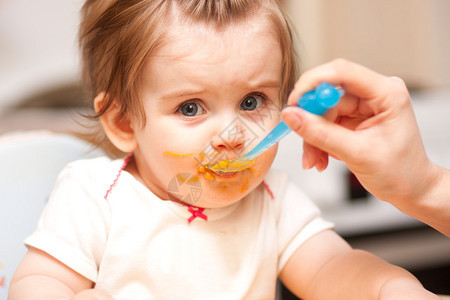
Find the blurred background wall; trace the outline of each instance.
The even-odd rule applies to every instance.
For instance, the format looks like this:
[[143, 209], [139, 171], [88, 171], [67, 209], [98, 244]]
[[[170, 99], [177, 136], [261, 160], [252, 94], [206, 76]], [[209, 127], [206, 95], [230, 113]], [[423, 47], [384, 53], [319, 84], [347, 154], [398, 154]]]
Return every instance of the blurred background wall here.
[[[446, 0], [306, 0], [282, 0], [298, 34], [297, 47], [301, 62], [301, 69], [305, 70], [338, 57], [343, 57], [365, 65], [383, 74], [399, 76], [404, 79], [410, 88], [417, 89], [441, 88], [450, 86], [450, 35], [448, 31], [450, 27], [450, 1]], [[0, 0], [0, 110], [6, 106], [20, 102], [44, 91], [78, 85], [78, 53], [76, 37], [79, 10], [83, 0]]]
[[343, 57], [367, 66], [383, 74], [399, 76], [404, 79], [410, 88], [440, 88], [450, 86], [450, 0], [375, 0], [286, 0], [286, 6], [300, 38], [298, 47], [303, 69], [308, 69], [312, 67], [338, 57]]
[[49, 89], [73, 84], [78, 82], [78, 60], [76, 38], [78, 22], [78, 12], [82, 4], [81, 0], [41, 0], [37, 1], [29, 0], [0, 0], [0, 109], [8, 105], [16, 104], [21, 101]]
[[[298, 34], [297, 48], [302, 62], [301, 68], [305, 70], [338, 57], [342, 57], [358, 62], [384, 74], [399, 76], [405, 80], [411, 89], [450, 87], [450, 1], [446, 0], [307, 0], [282, 0]], [[56, 86], [76, 85], [78, 81], [78, 52], [76, 40], [78, 13], [83, 1], [79, 0], [0, 0], [0, 109], [6, 105], [14, 104], [47, 89], [52, 89]]]

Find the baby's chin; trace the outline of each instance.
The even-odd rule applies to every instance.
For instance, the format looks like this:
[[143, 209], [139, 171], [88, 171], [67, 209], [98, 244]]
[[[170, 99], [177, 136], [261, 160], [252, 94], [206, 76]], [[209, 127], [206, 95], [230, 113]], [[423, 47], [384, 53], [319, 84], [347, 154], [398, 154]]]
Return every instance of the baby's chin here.
[[245, 196], [239, 195], [232, 195], [228, 194], [224, 196], [226, 197], [219, 196], [215, 193], [204, 193], [206, 194], [201, 197], [201, 199], [194, 204], [196, 206], [205, 208], [214, 209], [224, 208], [232, 205], [239, 202], [240, 201], [245, 198], [246, 194]]
[[197, 206], [207, 208], [220, 208], [229, 206], [235, 204], [243, 199], [260, 184], [262, 180], [254, 177], [249, 177], [241, 180], [230, 183], [205, 182], [204, 186], [202, 188], [202, 193], [198, 200], [194, 205]]
[[260, 185], [269, 169], [273, 158], [269, 159], [265, 156], [271, 152], [266, 153], [264, 158], [244, 169], [236, 172], [222, 172], [209, 169], [204, 166], [198, 168], [194, 177], [198, 180], [196, 189], [197, 193], [197, 197], [193, 204], [189, 204], [205, 208], [220, 208], [229, 206], [235, 204], [243, 199], [256, 188]]

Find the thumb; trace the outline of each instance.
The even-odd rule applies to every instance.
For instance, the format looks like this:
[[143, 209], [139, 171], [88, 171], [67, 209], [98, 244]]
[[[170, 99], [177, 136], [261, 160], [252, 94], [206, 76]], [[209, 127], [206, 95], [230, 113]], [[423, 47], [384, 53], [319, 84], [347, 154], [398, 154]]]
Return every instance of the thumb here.
[[282, 119], [291, 129], [302, 137], [305, 142], [336, 157], [341, 159], [351, 154], [352, 149], [351, 146], [355, 145], [353, 133], [352, 131], [336, 124], [328, 121], [324, 118], [310, 113], [298, 107], [288, 107], [282, 111]]

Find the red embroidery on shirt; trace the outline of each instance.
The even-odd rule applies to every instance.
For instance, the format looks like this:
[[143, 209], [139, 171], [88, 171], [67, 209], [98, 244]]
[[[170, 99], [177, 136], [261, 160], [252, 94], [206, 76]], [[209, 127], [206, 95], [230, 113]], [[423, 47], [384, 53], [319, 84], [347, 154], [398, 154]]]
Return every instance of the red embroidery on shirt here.
[[208, 221], [208, 216], [202, 213], [206, 209], [204, 208], [195, 206], [179, 201], [178, 201], [174, 199], [169, 200], [176, 203], [187, 207], [189, 212], [192, 214], [190, 218], [188, 220], [189, 225], [195, 218], [199, 217], [204, 220], [207, 221]]
[[276, 198], [275, 197], [269, 186], [265, 181], [264, 179], [262, 182], [262, 183], [264, 187], [265, 187], [272, 199]]
[[196, 218], [199, 217], [206, 221], [208, 220], [207, 216], [203, 214], [203, 212], [205, 209], [205, 208], [190, 206], [189, 204], [188, 209], [188, 211], [193, 214], [192, 215], [188, 220], [189, 224]]
[[[189, 205], [180, 201], [178, 201], [172, 200], [172, 201], [187, 207], [189, 212], [193, 215], [188, 219], [189, 224], [196, 218], [198, 217], [206, 221], [208, 220], [208, 219], [207, 215], [203, 214], [204, 208]], [[119, 170], [116, 177], [105, 194], [104, 199], [107, 200], [108, 195], [116, 184], [122, 172], [125, 168], [133, 155], [133, 153], [132, 153], [125, 158], [123, 164]]]
[[106, 201], [109, 194], [110, 193], [117, 182], [123, 170], [124, 170], [132, 156], [133, 156], [133, 153], [132, 153], [126, 157], [123, 164], [118, 172], [116, 177], [112, 183], [109, 188], [106, 192], [104, 198]]

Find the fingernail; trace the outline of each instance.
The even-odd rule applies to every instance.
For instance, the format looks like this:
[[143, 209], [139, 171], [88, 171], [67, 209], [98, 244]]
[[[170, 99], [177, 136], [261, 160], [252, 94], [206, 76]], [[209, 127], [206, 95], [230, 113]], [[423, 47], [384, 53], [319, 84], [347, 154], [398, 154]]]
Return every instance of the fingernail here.
[[308, 170], [312, 168], [312, 166], [310, 162], [304, 160], [303, 163], [303, 170]]
[[302, 121], [301, 117], [292, 113], [285, 113], [287, 114], [283, 114], [283, 120], [292, 130], [297, 131], [301, 128], [303, 122]]
[[310, 156], [306, 153], [304, 153], [302, 161], [302, 166], [304, 170], [308, 170], [312, 168], [313, 167], [313, 163], [311, 161]]
[[316, 170], [320, 173], [322, 172], [327, 168], [328, 162], [327, 160], [320, 159], [318, 163], [317, 163], [315, 167], [316, 167]]
[[316, 169], [319, 173], [323, 172], [326, 168], [322, 165], [316, 165]]

